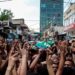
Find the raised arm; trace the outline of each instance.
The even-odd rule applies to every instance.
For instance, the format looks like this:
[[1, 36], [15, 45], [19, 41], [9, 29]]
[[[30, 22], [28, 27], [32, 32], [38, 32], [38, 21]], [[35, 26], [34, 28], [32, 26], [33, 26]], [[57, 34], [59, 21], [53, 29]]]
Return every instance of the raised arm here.
[[72, 50], [72, 54], [74, 65], [75, 63], [75, 55], [74, 51], [75, 53], [75, 48], [72, 47], [71, 50]]
[[[11, 75], [13, 70], [15, 66], [15, 62], [17, 59], [17, 57], [18, 53], [14, 53], [13, 55], [13, 49], [12, 49], [9, 55], [8, 61], [8, 65], [5, 75]], [[13, 75], [16, 75], [14, 72]]]
[[13, 56], [9, 57], [8, 65], [5, 75], [11, 75], [13, 69], [15, 64], [16, 58], [14, 57], [18, 54], [14, 54]]
[[37, 54], [35, 58], [32, 62], [30, 66], [30, 69], [34, 69], [34, 68], [36, 65], [39, 59], [42, 52], [42, 49], [39, 49], [39, 53]]
[[16, 70], [16, 65], [14, 65], [14, 67], [12, 71], [12, 75], [18, 75], [17, 71]]
[[32, 62], [30, 66], [30, 69], [33, 69], [37, 63], [39, 59], [40, 55], [39, 53], [34, 60]]
[[59, 49], [61, 50], [60, 55], [60, 59], [57, 72], [56, 71], [56, 75], [62, 75], [63, 67], [64, 67], [64, 63], [65, 59], [64, 61], [65, 53], [65, 47], [63, 46]]
[[54, 72], [53, 68], [52, 67], [52, 62], [51, 58], [52, 54], [51, 55], [50, 50], [48, 50], [47, 53], [47, 59], [46, 60], [47, 68], [49, 75], [55, 75]]
[[19, 68], [20, 72], [19, 71], [20, 74], [18, 75], [27, 75], [27, 67], [28, 55], [28, 50], [24, 48], [26, 47], [24, 46], [23, 46], [22, 50], [20, 46], [20, 48], [22, 56], [22, 59], [20, 65], [20, 70]]

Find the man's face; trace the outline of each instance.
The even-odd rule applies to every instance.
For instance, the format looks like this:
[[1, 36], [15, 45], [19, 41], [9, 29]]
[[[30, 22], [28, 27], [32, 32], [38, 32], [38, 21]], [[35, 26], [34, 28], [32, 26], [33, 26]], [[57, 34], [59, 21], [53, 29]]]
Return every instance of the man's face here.
[[65, 61], [65, 63], [64, 67], [72, 67], [72, 62], [70, 61]]
[[67, 60], [72, 60], [72, 57], [71, 56], [67, 56], [66, 59]]
[[58, 68], [59, 58], [56, 54], [53, 54], [51, 59], [53, 63], [52, 65], [54, 72], [56, 72]]
[[51, 60], [52, 58], [53, 63], [58, 64], [59, 62], [59, 57], [55, 54], [53, 54]]

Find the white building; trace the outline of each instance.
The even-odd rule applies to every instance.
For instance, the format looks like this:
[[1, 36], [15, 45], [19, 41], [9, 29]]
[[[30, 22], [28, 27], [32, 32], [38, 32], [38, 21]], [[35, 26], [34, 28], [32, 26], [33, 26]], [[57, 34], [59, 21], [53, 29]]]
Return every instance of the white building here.
[[75, 3], [72, 3], [69, 8], [65, 11], [64, 16], [64, 20], [65, 30], [68, 34], [69, 36], [74, 37], [75, 37]]

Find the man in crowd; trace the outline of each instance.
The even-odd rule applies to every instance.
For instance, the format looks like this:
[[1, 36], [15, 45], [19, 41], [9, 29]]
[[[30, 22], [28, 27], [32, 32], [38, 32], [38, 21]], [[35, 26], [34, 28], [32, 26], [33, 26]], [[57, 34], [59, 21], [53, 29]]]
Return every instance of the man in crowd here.
[[75, 75], [75, 65], [74, 67], [75, 63], [75, 43], [74, 39], [71, 43], [71, 45], [69, 45], [67, 41], [63, 40], [65, 41], [57, 41], [53, 46], [45, 48], [46, 49], [38, 48], [33, 49], [32, 47], [32, 44], [31, 44], [27, 41], [22, 42], [17, 39], [16, 41], [16, 39], [11, 42], [11, 44], [9, 44], [4, 40], [6, 39], [0, 38], [0, 75]]

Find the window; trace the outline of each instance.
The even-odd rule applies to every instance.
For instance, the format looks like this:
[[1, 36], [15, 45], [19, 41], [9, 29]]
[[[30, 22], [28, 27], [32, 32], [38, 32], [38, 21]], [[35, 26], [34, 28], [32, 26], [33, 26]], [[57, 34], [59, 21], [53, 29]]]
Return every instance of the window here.
[[60, 17], [62, 15], [59, 13], [58, 12], [57, 17]]
[[43, 13], [47, 11], [46, 10], [45, 8], [41, 8], [41, 12]]
[[71, 12], [71, 8], [67, 13], [68, 14]]
[[44, 8], [46, 7], [46, 4], [41, 4], [41, 7]]
[[63, 3], [63, 0], [52, 0], [52, 1], [57, 3], [62, 1]]

